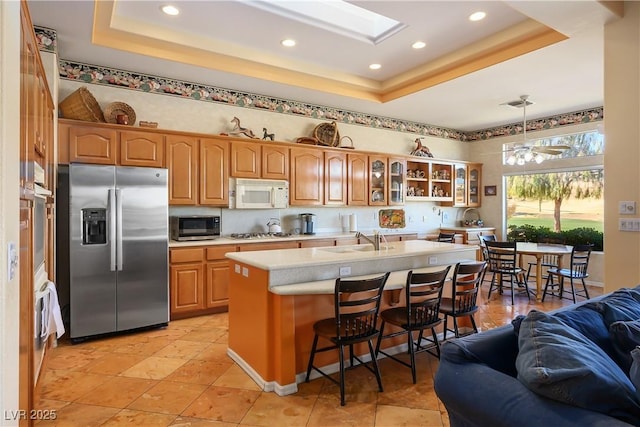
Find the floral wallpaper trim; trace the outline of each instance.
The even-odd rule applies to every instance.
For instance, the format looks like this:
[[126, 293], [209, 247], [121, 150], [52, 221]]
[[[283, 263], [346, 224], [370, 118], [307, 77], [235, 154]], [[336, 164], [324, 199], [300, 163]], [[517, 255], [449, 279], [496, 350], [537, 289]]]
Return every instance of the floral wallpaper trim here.
[[36, 37], [36, 41], [38, 45], [39, 50], [53, 53], [57, 54], [57, 34], [56, 30], [44, 27], [34, 26], [34, 30]]
[[[198, 101], [211, 102], [317, 119], [330, 120], [342, 123], [422, 135], [467, 142], [518, 134], [522, 132], [522, 124], [511, 124], [484, 130], [465, 132], [422, 123], [349, 111], [332, 107], [316, 105], [307, 103], [200, 84], [76, 62], [61, 59], [58, 61], [60, 78], [78, 81], [90, 84], [108, 85], [126, 89], [193, 99]], [[603, 107], [529, 121], [527, 131], [532, 131], [603, 120]]]

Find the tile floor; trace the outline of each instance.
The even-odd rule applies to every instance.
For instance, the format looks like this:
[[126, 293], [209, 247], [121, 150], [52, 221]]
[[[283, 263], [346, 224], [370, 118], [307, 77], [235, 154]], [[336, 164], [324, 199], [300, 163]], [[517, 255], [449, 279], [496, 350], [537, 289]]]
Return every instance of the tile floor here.
[[[433, 391], [433, 377], [438, 366], [437, 359], [423, 352], [418, 357], [418, 384], [412, 383], [410, 370], [388, 359], [380, 360], [384, 392], [378, 392], [375, 377], [362, 367], [346, 373], [347, 406], [340, 407], [338, 387], [322, 377], [300, 385], [298, 394], [282, 397], [262, 390], [226, 355], [228, 316], [224, 313], [170, 322], [167, 328], [90, 341], [74, 345], [62, 340], [50, 354], [37, 400], [37, 409], [55, 410], [56, 421], [39, 421], [37, 425], [83, 426], [193, 426], [216, 425], [239, 426], [449, 426], [446, 410]], [[534, 297], [529, 302], [524, 294], [517, 296], [515, 305], [511, 307], [509, 291], [501, 295], [493, 294], [490, 302], [482, 301], [475, 318], [480, 329], [485, 330], [509, 323], [517, 314], [525, 314], [532, 309], [547, 311], [572, 303], [549, 296], [544, 303], [536, 303]], [[590, 287], [592, 296], [601, 295], [602, 288]], [[488, 284], [484, 285], [482, 296], [486, 298]]]

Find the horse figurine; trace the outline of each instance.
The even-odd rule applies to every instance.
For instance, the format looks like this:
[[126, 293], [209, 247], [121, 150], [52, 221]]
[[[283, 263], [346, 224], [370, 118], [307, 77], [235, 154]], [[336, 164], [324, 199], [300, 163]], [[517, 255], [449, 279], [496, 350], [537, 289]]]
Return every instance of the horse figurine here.
[[234, 129], [227, 134], [232, 135], [243, 135], [253, 139], [259, 139], [254, 133], [253, 131], [240, 125], [240, 120], [236, 117], [235, 116], [231, 122], [232, 123], [234, 123]]
[[274, 141], [275, 134], [273, 133], [268, 133], [267, 128], [263, 128], [263, 136], [262, 140], [266, 140], [269, 139], [272, 141]]
[[427, 146], [422, 145], [421, 139], [424, 139], [422, 138], [418, 138], [414, 141], [417, 145], [416, 147], [410, 154], [414, 156], [429, 157], [433, 158], [433, 154], [432, 154]]

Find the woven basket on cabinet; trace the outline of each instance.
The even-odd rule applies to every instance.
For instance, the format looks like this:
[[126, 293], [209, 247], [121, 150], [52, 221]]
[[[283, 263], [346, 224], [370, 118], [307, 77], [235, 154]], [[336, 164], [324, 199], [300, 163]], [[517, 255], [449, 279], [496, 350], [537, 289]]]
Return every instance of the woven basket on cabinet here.
[[59, 103], [59, 108], [63, 118], [95, 122], [105, 122], [104, 114], [95, 98], [86, 87], [83, 86], [72, 93]]

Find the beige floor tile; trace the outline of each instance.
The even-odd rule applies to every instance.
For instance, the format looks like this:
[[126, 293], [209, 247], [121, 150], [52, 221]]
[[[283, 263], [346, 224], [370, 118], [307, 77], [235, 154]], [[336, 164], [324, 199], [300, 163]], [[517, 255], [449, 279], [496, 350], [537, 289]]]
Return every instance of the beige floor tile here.
[[132, 340], [125, 343], [123, 345], [113, 349], [114, 352], [119, 353], [145, 355], [150, 356], [173, 342], [170, 338], [161, 337], [159, 338], [153, 338], [143, 339], [139, 341]]
[[239, 424], [235, 423], [228, 423], [226, 422], [209, 420], [191, 417], [178, 416], [171, 425], [171, 427], [225, 427], [235, 427]]
[[315, 404], [306, 427], [324, 427], [328, 426], [337, 427], [345, 426], [360, 427], [374, 427], [375, 411], [376, 405], [372, 403], [347, 402], [345, 406], [341, 406], [339, 396], [335, 396], [322, 396], [318, 398]]
[[109, 354], [105, 352], [92, 350], [88, 348], [75, 350], [69, 347], [64, 347], [48, 360], [48, 368], [55, 370], [81, 370], [86, 366], [99, 359]]
[[376, 411], [375, 427], [441, 427], [443, 424], [440, 412], [436, 410], [429, 410], [408, 408], [399, 406], [378, 405]]
[[205, 342], [200, 342], [180, 339], [170, 343], [161, 349], [154, 353], [154, 356], [161, 357], [180, 358], [191, 359], [196, 355], [202, 352], [209, 344]]
[[122, 376], [160, 380], [164, 378], [172, 373], [181, 366], [185, 364], [187, 360], [178, 358], [160, 357], [151, 356], [145, 359], [121, 373]]
[[166, 380], [197, 384], [210, 385], [229, 369], [234, 364], [231, 362], [222, 362], [199, 360], [190, 360], [166, 377]]
[[124, 408], [157, 383], [157, 381], [145, 379], [121, 377], [113, 377], [107, 381], [76, 400], [76, 402], [91, 405], [105, 406], [119, 408]]
[[227, 330], [219, 328], [208, 328], [202, 327], [200, 328], [194, 329], [180, 338], [181, 340], [185, 340], [201, 342], [211, 343], [215, 342], [222, 337], [227, 334]]
[[206, 388], [206, 386], [197, 384], [190, 384], [168, 381], [162, 381], [157, 384], [146, 391], [138, 398], [129, 404], [127, 408], [137, 410], [167, 414], [181, 414]]
[[214, 383], [215, 386], [236, 388], [240, 389], [260, 391], [261, 389], [249, 375], [237, 365], [234, 364], [217, 379]]
[[43, 382], [40, 396], [45, 399], [49, 399], [72, 402], [110, 379], [111, 376], [100, 375], [74, 371], [52, 370], [46, 372]]
[[40, 421], [34, 424], [40, 426], [78, 427], [100, 426], [110, 418], [119, 412], [121, 409], [72, 403], [56, 411], [56, 420]]
[[227, 351], [228, 347], [227, 344], [221, 343], [213, 343], [204, 348], [202, 351], [194, 356], [194, 359], [213, 361], [222, 362], [232, 362], [232, 359], [227, 355]]
[[306, 425], [317, 397], [305, 396], [307, 397], [292, 396], [279, 396], [274, 393], [262, 393], [254, 403], [242, 420], [243, 424], [259, 426], [302, 426]]
[[130, 426], [136, 426], [147, 427], [152, 426], [156, 427], [169, 426], [174, 422], [176, 416], [171, 414], [163, 414], [125, 409], [119, 412], [102, 425], [105, 427]]
[[180, 414], [186, 417], [193, 417], [233, 423], [239, 423], [260, 395], [260, 391], [243, 390], [224, 387], [211, 386], [192, 402], [190, 406]]
[[139, 355], [112, 353], [101, 353], [104, 354], [101, 358], [94, 360], [78, 369], [79, 371], [108, 375], [117, 375], [145, 359], [147, 356]]

